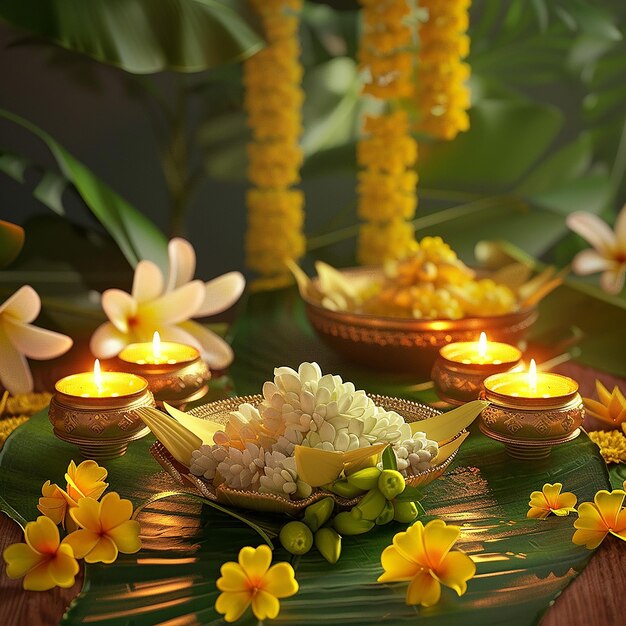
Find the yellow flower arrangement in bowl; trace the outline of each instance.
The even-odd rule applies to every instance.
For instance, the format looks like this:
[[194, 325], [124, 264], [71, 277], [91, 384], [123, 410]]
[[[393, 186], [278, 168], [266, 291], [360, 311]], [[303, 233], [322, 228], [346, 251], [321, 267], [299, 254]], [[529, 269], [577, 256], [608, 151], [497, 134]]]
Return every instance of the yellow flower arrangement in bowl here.
[[417, 245], [417, 249], [404, 259], [381, 266], [338, 270], [322, 262], [316, 263], [317, 277], [311, 280], [295, 263], [290, 265], [305, 304], [307, 316], [316, 333], [332, 348], [350, 360], [379, 369], [428, 374], [441, 347], [451, 342], [476, 341], [482, 331], [486, 331], [490, 339], [511, 344], [519, 343], [537, 317], [536, 304], [562, 281], [551, 268], [533, 278], [528, 268], [517, 264], [508, 266], [489, 276], [481, 276], [461, 262], [451, 248], [438, 237], [426, 237]]

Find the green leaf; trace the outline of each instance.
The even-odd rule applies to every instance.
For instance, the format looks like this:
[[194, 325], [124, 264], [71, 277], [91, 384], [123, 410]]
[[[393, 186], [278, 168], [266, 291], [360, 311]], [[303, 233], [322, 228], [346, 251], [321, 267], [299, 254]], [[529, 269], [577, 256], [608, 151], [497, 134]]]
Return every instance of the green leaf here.
[[69, 50], [86, 55], [98, 61], [116, 66], [134, 74], [145, 74], [168, 70], [184, 72], [197, 72], [252, 55], [264, 46], [257, 27], [245, 0], [131, 0], [90, 0], [53, 0], [43, 3], [33, 0], [5, 0], [0, 5], [0, 18], [14, 26], [49, 40]]
[[381, 457], [382, 461], [383, 469], [388, 469], [397, 471], [397, 460], [394, 452], [391, 445], [388, 445], [384, 450]]
[[[30, 122], [8, 111], [0, 109], [0, 117], [19, 125], [31, 132], [45, 143], [55, 158], [61, 170], [62, 176], [46, 173], [33, 192], [36, 197], [57, 212], [63, 213], [62, 198], [63, 191], [62, 186], [64, 179], [66, 185], [72, 184], [86, 205], [115, 241], [133, 268], [142, 259], [152, 260], [164, 270], [167, 266], [167, 242], [164, 236], [152, 222], [94, 175], [88, 168], [77, 160], [47, 133]], [[3, 153], [0, 168], [19, 182], [23, 182], [25, 169], [30, 165], [29, 161], [20, 157], [16, 159], [9, 153]]]
[[406, 485], [402, 493], [396, 496], [395, 500], [402, 502], [410, 501], [416, 503], [421, 500], [424, 496], [423, 491], [414, 487], [410, 485]]
[[0, 219], [0, 268], [5, 267], [11, 263], [17, 256], [23, 247], [24, 241], [24, 229], [20, 226]]

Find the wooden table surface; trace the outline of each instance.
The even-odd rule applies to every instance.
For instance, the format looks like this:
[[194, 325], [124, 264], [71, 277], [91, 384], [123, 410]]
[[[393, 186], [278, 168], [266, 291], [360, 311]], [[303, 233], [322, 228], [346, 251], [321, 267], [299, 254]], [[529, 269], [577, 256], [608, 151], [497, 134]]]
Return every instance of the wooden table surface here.
[[[548, 610], [541, 622], [542, 626], [623, 626], [626, 622], [624, 591], [626, 587], [626, 543], [610, 535], [596, 551], [589, 564], [577, 578], [569, 585]], [[67, 606], [80, 590], [82, 583], [80, 573], [75, 585], [71, 589], [63, 590], [58, 588], [47, 592], [26, 592], [21, 589], [22, 580], [8, 580], [2, 564], [0, 576], [0, 626], [45, 626], [58, 624]], [[571, 376], [579, 381], [582, 395], [593, 395], [593, 387], [596, 373], [575, 364], [567, 364], [556, 370]], [[0, 514], [0, 553], [9, 544], [23, 540], [22, 529], [4, 514]], [[608, 387], [619, 382], [625, 388], [624, 382], [603, 373], [600, 377]]]

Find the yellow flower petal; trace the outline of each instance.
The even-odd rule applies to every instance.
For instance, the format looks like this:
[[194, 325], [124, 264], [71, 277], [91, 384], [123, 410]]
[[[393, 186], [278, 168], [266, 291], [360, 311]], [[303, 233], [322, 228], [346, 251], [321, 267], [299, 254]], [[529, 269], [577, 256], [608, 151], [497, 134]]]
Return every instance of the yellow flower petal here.
[[615, 536], [623, 540], [626, 540], [626, 507], [620, 511], [617, 517], [615, 525], [610, 532]]
[[100, 537], [99, 533], [88, 530], [79, 529], [73, 532], [64, 539], [64, 543], [70, 545], [76, 558], [81, 559], [91, 551], [99, 541]]
[[437, 571], [441, 563], [459, 537], [461, 530], [458, 526], [448, 525], [442, 520], [435, 519], [429, 522], [424, 529], [424, 543], [427, 556], [430, 566], [433, 570]]
[[601, 381], [596, 379], [596, 390], [598, 397], [600, 401], [603, 405], [608, 405], [611, 400], [611, 394], [603, 384]]
[[263, 582], [263, 587], [265, 591], [277, 598], [285, 598], [293, 595], [297, 593], [299, 586], [295, 578], [295, 573], [292, 566], [286, 562], [280, 562], [270, 567], [265, 576]]
[[591, 530], [605, 530], [605, 524], [597, 507], [593, 503], [585, 502], [578, 507], [578, 519], [574, 521], [574, 527], [578, 529]]
[[69, 466], [65, 477], [68, 483], [68, 494], [76, 501], [81, 497], [92, 497], [97, 501], [108, 486], [104, 481], [108, 473], [106, 469], [98, 465], [96, 461], [90, 460], [86, 460], [77, 465], [72, 461]]
[[142, 544], [139, 535], [141, 528], [140, 524], [135, 520], [128, 520], [107, 531], [107, 535], [116, 545], [119, 551], [126, 554], [132, 554], [140, 550]]
[[222, 565], [220, 570], [221, 576], [216, 582], [217, 588], [221, 591], [231, 592], [248, 591], [248, 579], [244, 570], [237, 562], [227, 562]]
[[617, 517], [622, 507], [626, 493], [620, 490], [616, 490], [612, 492], [602, 490], [597, 492], [594, 498], [594, 501], [607, 528], [614, 528], [615, 526]]
[[67, 544], [61, 544], [55, 558], [50, 561], [49, 566], [49, 574], [57, 587], [68, 588], [74, 585], [75, 577], [79, 570], [79, 566], [73, 554], [72, 548]]
[[462, 552], [454, 551], [445, 556], [436, 572], [436, 576], [439, 581], [446, 586], [452, 588], [460, 596], [464, 594], [467, 588], [467, 581], [475, 575], [476, 571], [476, 566], [470, 557]]
[[527, 518], [534, 519], [543, 519], [547, 518], [550, 513], [550, 509], [546, 507], [544, 508], [535, 507], [531, 507], [527, 513]]
[[415, 605], [432, 606], [439, 601], [441, 593], [441, 585], [436, 579], [432, 577], [428, 571], [422, 569], [413, 579], [409, 585], [406, 596], [406, 605]]
[[100, 503], [100, 524], [103, 532], [108, 533], [108, 531], [129, 520], [133, 512], [133, 508], [132, 504], [129, 500], [123, 499], [115, 492], [110, 492], [103, 497]]
[[561, 492], [562, 487], [562, 483], [548, 484], [547, 482], [544, 486], [542, 491], [550, 508], [554, 508], [555, 504], [558, 500]]
[[412, 579], [421, 569], [419, 565], [412, 561], [407, 560], [397, 549], [394, 545], [385, 548], [381, 555], [381, 563], [385, 571], [378, 579], [378, 582], [386, 582], [407, 581]]
[[49, 561], [47, 560], [31, 570], [24, 576], [23, 587], [25, 590], [40, 591], [45, 591], [57, 586], [49, 571]]
[[101, 533], [100, 512], [100, 504], [94, 499], [85, 497], [80, 499], [76, 507], [70, 509], [70, 515], [78, 525], [80, 527], [95, 533]]
[[242, 548], [239, 554], [239, 563], [251, 581], [260, 580], [264, 577], [269, 568], [272, 557], [272, 553], [268, 545], [263, 544], [255, 549], [248, 546]]
[[427, 557], [424, 548], [424, 542], [423, 537], [424, 531], [424, 527], [421, 521], [417, 521], [405, 531], [396, 534], [393, 539], [393, 545], [401, 556], [407, 561], [416, 563], [420, 565], [427, 566]]
[[42, 497], [39, 498], [37, 509], [44, 515], [48, 517], [57, 525], [64, 521], [67, 509], [67, 502], [62, 493], [60, 488], [55, 484], [51, 484], [49, 480], [42, 487]]
[[574, 508], [577, 502], [577, 498], [576, 495], [570, 492], [564, 492], [560, 494], [558, 505], [559, 504], [560, 509], [568, 509], [570, 510]]
[[216, 612], [223, 614], [225, 622], [233, 622], [239, 619], [250, 605], [252, 597], [249, 592], [222, 592], [218, 597], [215, 606]]
[[258, 590], [256, 594], [253, 596], [252, 603], [252, 608], [255, 615], [259, 620], [274, 619], [278, 615], [280, 608], [280, 604], [277, 598], [263, 590]]
[[106, 563], [112, 563], [117, 559], [118, 553], [118, 549], [116, 545], [108, 536], [105, 535], [100, 537], [95, 545], [84, 557], [85, 562], [90, 563], [95, 563], [99, 562]]
[[572, 538], [573, 543], [577, 545], [583, 545], [589, 549], [594, 549], [600, 545], [608, 533], [604, 531], [581, 529], [576, 530]]
[[2, 556], [6, 563], [6, 573], [9, 578], [14, 579], [20, 578], [40, 563], [45, 561], [45, 557], [34, 550], [24, 543], [16, 543], [8, 546], [4, 551]]
[[56, 553], [59, 546], [60, 540], [59, 532], [57, 527], [51, 519], [45, 516], [39, 516], [35, 522], [29, 522], [26, 526], [24, 534], [26, 542], [31, 548], [41, 554], [48, 555]]

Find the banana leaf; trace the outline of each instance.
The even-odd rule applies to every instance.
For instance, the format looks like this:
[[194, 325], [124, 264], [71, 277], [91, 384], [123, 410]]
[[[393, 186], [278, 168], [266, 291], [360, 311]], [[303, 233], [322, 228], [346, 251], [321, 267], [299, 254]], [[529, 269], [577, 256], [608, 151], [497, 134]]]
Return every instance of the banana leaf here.
[[260, 49], [263, 43], [245, 0], [161, 0], [154, 2], [147, 0], [98, 0], [87, 2], [80, 0], [54, 0], [43, 3], [32, 0], [5, 0], [0, 5], [0, 18], [14, 26], [51, 41], [69, 50], [86, 55], [98, 61], [116, 66], [134, 74], [144, 74], [170, 70], [182, 72], [197, 72], [249, 56]]
[[[165, 237], [151, 221], [104, 183], [88, 168], [74, 157], [46, 132], [30, 122], [4, 109], [0, 109], [0, 117], [8, 120], [24, 128], [44, 142], [56, 160], [62, 173], [46, 172], [33, 191], [33, 195], [57, 213], [64, 214], [62, 196], [65, 188], [73, 186], [89, 209], [115, 241], [128, 261], [134, 267], [141, 259], [151, 259], [163, 269], [167, 268], [167, 242]], [[17, 181], [24, 183], [26, 169], [33, 164], [27, 159], [18, 157], [8, 152], [1, 152], [0, 169]]]

